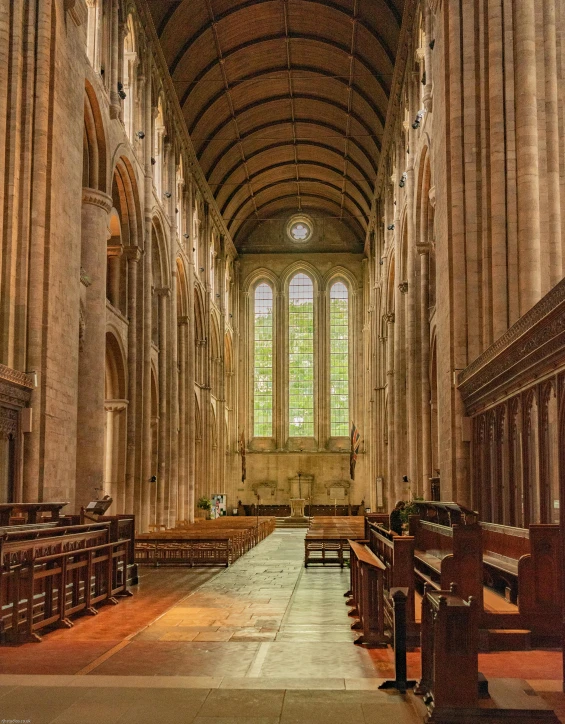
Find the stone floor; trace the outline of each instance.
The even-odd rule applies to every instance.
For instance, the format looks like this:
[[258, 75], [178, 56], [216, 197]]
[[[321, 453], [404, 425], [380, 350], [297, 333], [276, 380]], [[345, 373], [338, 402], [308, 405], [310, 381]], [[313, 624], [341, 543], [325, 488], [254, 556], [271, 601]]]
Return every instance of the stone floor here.
[[[343, 595], [348, 586], [348, 570], [302, 567], [304, 531], [278, 531], [225, 571], [144, 569], [134, 596], [115, 607], [105, 607], [96, 618], [78, 618], [72, 630], [57, 630], [45, 635], [43, 643], [0, 648], [0, 722], [11, 719], [39, 724], [118, 724], [160, 722], [209, 724], [252, 723], [399, 724], [418, 722], [410, 697], [377, 691], [382, 679], [395, 677], [391, 650], [366, 650], [355, 647]], [[555, 651], [481, 654], [481, 669], [487, 677], [506, 675], [524, 679], [565, 714], [565, 698], [561, 693], [560, 653]], [[419, 676], [419, 655], [409, 652], [409, 676]]]

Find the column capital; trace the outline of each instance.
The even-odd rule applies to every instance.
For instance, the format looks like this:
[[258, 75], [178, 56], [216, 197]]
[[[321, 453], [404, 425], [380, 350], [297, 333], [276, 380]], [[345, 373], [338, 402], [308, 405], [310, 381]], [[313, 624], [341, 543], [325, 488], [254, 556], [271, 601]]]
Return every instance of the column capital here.
[[168, 287], [161, 287], [159, 288], [153, 288], [153, 293], [157, 296], [163, 297], [166, 298], [170, 296], [170, 288]]
[[387, 313], [383, 315], [383, 317], [384, 321], [388, 324], [394, 324], [395, 320], [395, 315], [392, 311], [391, 313]]
[[117, 245], [107, 245], [107, 256], [109, 257], [120, 258], [124, 251], [124, 246], [121, 244]]
[[190, 320], [189, 316], [185, 315], [183, 315], [177, 317], [177, 322], [178, 326], [186, 326], [189, 324]]
[[105, 411], [115, 413], [123, 411], [128, 408], [129, 401], [124, 399], [117, 399], [113, 400], [104, 400], [104, 407]]
[[419, 255], [422, 255], [427, 254], [430, 252], [431, 246], [428, 242], [417, 242], [415, 246], [416, 246], [416, 250]]
[[141, 249], [137, 246], [125, 246], [124, 249], [124, 253], [127, 259], [132, 262], [136, 263], [140, 260], [142, 253]]
[[399, 290], [402, 294], [406, 294], [408, 291], [408, 281], [403, 281], [398, 284], [398, 288]]
[[88, 205], [86, 204], [97, 206], [101, 208], [108, 213], [109, 213], [113, 205], [112, 198], [103, 192], [96, 189], [83, 187], [82, 201], [83, 205]]

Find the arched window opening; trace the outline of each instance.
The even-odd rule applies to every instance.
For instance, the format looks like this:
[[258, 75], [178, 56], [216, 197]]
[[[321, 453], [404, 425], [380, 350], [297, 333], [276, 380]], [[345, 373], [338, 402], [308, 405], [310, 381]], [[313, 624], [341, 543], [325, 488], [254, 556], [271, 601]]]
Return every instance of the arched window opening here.
[[159, 201], [162, 201], [163, 189], [162, 183], [163, 179], [164, 155], [164, 139], [166, 132], [164, 121], [164, 117], [161, 100], [159, 101], [158, 108], [158, 112], [155, 121], [154, 148], [154, 158], [155, 162], [154, 169], [154, 183]]
[[298, 273], [292, 279], [289, 286], [289, 413], [289, 437], [314, 437], [314, 298], [312, 281], [305, 273]]
[[271, 437], [273, 433], [273, 291], [267, 283], [260, 283], [255, 290], [254, 321], [254, 392], [253, 396], [254, 432], [254, 437]]
[[136, 132], [135, 125], [136, 96], [137, 90], [135, 81], [136, 77], [138, 60], [136, 49], [136, 41], [132, 16], [129, 14], [127, 22], [127, 32], [124, 39], [123, 83], [123, 89], [125, 93], [123, 108], [123, 113], [124, 125], [128, 138], [132, 141]]
[[330, 411], [331, 437], [347, 436], [349, 432], [349, 299], [348, 290], [343, 282], [337, 282], [331, 287], [330, 294]]
[[102, 10], [102, 4], [100, 0], [90, 0], [87, 4], [88, 11], [87, 22], [87, 56], [94, 70], [100, 72], [100, 45]]

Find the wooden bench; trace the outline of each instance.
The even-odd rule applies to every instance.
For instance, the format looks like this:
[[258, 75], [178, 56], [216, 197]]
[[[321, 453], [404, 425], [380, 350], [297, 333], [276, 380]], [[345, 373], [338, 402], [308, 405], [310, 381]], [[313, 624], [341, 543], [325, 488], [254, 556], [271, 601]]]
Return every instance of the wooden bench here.
[[483, 623], [486, 628], [509, 628], [530, 630], [536, 638], [558, 639], [561, 625], [562, 585], [560, 536], [558, 524], [532, 524], [528, 530], [488, 523], [481, 523], [483, 534], [483, 556], [485, 583], [498, 591], [502, 586], [505, 597], [518, 607], [516, 613], [497, 613], [485, 611]]
[[385, 624], [388, 630], [393, 631], [393, 613], [392, 602], [389, 595], [390, 590], [397, 587], [408, 589], [406, 605], [406, 634], [408, 646], [419, 645], [420, 626], [416, 620], [415, 601], [414, 538], [410, 536], [400, 536], [382, 526], [370, 521], [366, 525], [368, 546], [385, 566], [384, 578], [384, 602]]
[[347, 517], [321, 516], [312, 518], [309, 529], [305, 537], [305, 556], [304, 563], [306, 568], [313, 563], [325, 565], [338, 565], [342, 568], [349, 556], [350, 548], [349, 539], [362, 539], [364, 535], [364, 517]]
[[84, 526], [72, 526], [73, 530], [63, 529], [28, 531], [29, 539], [22, 537], [23, 532], [12, 532], [5, 534], [0, 542], [0, 634], [3, 641], [41, 641], [38, 631], [50, 625], [71, 626], [70, 616], [82, 611], [92, 614], [97, 614], [96, 604], [117, 602], [116, 596], [130, 595], [127, 586], [128, 541], [110, 541], [110, 522]]
[[137, 535], [135, 545], [135, 559], [137, 563], [148, 565], [176, 565], [192, 567], [217, 566], [228, 566], [274, 531], [275, 518], [267, 517], [257, 519], [226, 517], [210, 521], [200, 520], [192, 524], [184, 523], [175, 529]]
[[346, 604], [353, 607], [349, 614], [359, 619], [352, 625], [352, 629], [360, 630], [361, 634], [354, 643], [368, 647], [385, 647], [391, 639], [385, 632], [384, 607], [384, 575], [386, 568], [380, 559], [367, 547], [366, 542], [349, 540], [350, 554], [350, 597]]
[[16, 519], [24, 523], [31, 524], [42, 522], [41, 518], [39, 514], [44, 513], [48, 513], [51, 520], [57, 520], [60, 516], [60, 511], [69, 504], [68, 501], [64, 502], [17, 503], [10, 503], [0, 504], [0, 526], [10, 525], [10, 519]]
[[419, 516], [409, 516], [409, 532], [414, 538], [414, 567], [416, 578], [436, 589], [447, 590], [452, 583], [456, 583], [459, 594], [464, 598], [475, 597], [482, 611], [483, 601], [482, 529], [478, 524], [447, 526], [420, 520]]

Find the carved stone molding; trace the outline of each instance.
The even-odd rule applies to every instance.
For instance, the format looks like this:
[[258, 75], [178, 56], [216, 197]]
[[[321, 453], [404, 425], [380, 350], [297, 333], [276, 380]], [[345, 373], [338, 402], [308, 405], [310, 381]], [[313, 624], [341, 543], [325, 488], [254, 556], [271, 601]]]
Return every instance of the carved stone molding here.
[[135, 263], [139, 262], [142, 255], [142, 252], [140, 248], [136, 246], [125, 246], [124, 249], [124, 254], [128, 261]]
[[7, 408], [0, 406], [0, 436], [5, 437], [16, 434], [18, 430], [18, 411], [13, 409]]
[[394, 324], [395, 320], [395, 314], [393, 313], [387, 313], [383, 315], [383, 318], [386, 324]]
[[166, 298], [170, 297], [171, 291], [169, 287], [162, 287], [160, 288], [155, 288], [154, 287], [153, 292], [156, 296], [160, 296]]
[[90, 188], [83, 188], [82, 201], [83, 204], [90, 204], [98, 207], [109, 213], [113, 205], [112, 198], [103, 192]]
[[5, 382], [12, 383], [31, 390], [35, 387], [34, 381], [32, 376], [28, 374], [15, 370], [7, 366], [0, 364], [0, 381]]
[[127, 409], [130, 401], [123, 399], [115, 399], [113, 400], [105, 400], [104, 404], [104, 408], [106, 412], [110, 412], [114, 413], [121, 412]]
[[414, 246], [416, 246], [416, 250], [419, 255], [423, 255], [429, 253], [431, 249], [431, 245], [429, 243], [425, 242], [423, 243], [419, 242]]

